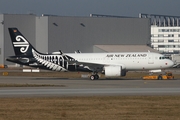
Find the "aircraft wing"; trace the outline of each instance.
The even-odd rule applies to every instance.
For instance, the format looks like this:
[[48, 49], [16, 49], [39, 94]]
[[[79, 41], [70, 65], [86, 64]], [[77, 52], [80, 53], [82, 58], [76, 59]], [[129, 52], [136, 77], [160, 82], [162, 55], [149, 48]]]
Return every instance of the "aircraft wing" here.
[[121, 64], [110, 63], [112, 64], [106, 63], [100, 63], [96, 62], [98, 63], [94, 62], [82, 62], [78, 61], [72, 62], [71, 60], [70, 64], [75, 64], [83, 67], [88, 69], [92, 71], [98, 71], [98, 72], [103, 70], [103, 67], [106, 66], [125, 66]]

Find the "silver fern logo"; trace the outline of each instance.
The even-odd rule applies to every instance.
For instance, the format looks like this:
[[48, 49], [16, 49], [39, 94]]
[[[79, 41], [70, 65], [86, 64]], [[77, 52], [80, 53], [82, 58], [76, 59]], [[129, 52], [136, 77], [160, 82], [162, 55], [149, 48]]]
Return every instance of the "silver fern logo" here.
[[64, 59], [62, 55], [44, 55], [40, 54], [33, 49], [32, 48], [32, 53], [35, 59], [40, 63], [47, 68], [51, 70], [58, 71], [67, 71], [68, 67], [68, 62]]
[[[23, 53], [27, 52], [28, 48], [29, 48], [29, 44], [25, 38], [19, 35], [17, 36], [16, 37], [16, 41], [18, 42], [13, 42], [14, 47], [20, 47], [20, 52]], [[21, 41], [22, 41], [22, 42], [21, 43]]]

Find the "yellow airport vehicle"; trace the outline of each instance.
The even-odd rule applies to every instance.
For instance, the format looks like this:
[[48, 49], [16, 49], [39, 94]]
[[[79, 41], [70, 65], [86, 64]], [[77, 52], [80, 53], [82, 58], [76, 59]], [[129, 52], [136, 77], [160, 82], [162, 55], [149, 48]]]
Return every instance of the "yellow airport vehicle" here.
[[172, 79], [170, 80], [174, 79], [174, 77], [171, 72], [167, 72], [163, 75], [164, 74], [156, 75], [148, 75], [143, 77], [143, 80], [165, 80]]
[[7, 65], [0, 64], [0, 68], [7, 68]]
[[0, 64], [0, 68], [4, 68], [4, 65]]

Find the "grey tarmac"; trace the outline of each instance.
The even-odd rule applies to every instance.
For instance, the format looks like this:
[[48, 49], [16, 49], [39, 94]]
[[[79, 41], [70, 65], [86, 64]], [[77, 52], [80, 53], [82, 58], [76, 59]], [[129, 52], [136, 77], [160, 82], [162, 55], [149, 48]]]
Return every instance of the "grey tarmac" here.
[[23, 97], [40, 96], [38, 97], [47, 96], [55, 96], [59, 97], [64, 96], [99, 96], [130, 95], [180, 95], [180, 80], [151, 80], [129, 79], [104, 79], [96, 80], [92, 81], [88, 79], [70, 79], [64, 78], [32, 77], [22, 77], [0, 76], [0, 84], [43, 84], [56, 85], [53, 87], [1, 87], [0, 90], [0, 97]]

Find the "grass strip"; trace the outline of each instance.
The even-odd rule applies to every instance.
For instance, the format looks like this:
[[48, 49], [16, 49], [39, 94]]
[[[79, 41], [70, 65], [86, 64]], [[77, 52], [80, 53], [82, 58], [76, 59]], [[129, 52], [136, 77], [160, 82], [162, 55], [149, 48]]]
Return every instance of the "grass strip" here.
[[50, 97], [32, 98], [34, 97], [26, 98], [0, 98], [0, 119], [5, 120], [26, 120], [30, 119], [37, 120], [178, 120], [180, 117], [179, 110], [180, 112], [180, 96], [120, 96], [102, 97], [104, 96], [98, 97], [99, 96], [93, 97]]

